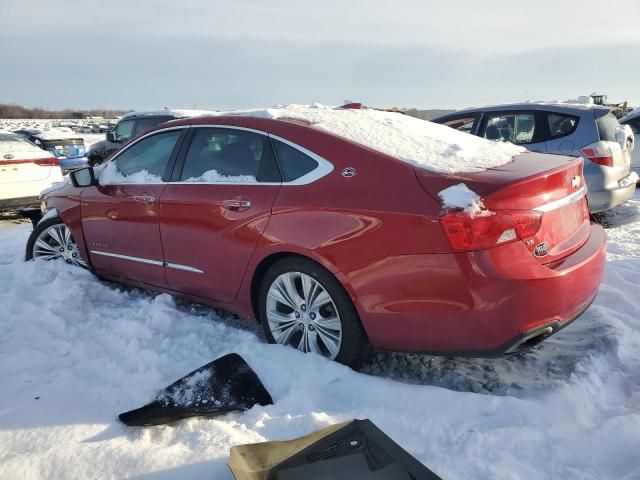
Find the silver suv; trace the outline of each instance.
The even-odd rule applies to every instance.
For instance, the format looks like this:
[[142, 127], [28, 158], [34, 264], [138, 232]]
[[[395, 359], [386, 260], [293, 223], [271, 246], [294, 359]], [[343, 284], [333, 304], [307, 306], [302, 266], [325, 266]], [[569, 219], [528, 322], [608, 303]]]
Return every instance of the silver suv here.
[[587, 183], [588, 197], [591, 212], [600, 212], [621, 204], [633, 197], [638, 174], [630, 172], [630, 159], [634, 144], [633, 135], [629, 128], [621, 126], [609, 107], [587, 104], [555, 103], [521, 103], [468, 109], [452, 113], [436, 118], [434, 122], [489, 139], [509, 141], [533, 151], [584, 157], [584, 175]]

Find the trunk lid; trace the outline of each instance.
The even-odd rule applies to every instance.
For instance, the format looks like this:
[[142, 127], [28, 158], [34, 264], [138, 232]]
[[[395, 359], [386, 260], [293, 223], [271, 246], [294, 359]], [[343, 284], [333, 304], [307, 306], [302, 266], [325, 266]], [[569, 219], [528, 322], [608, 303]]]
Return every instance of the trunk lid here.
[[581, 158], [535, 153], [525, 153], [515, 157], [509, 164], [479, 172], [444, 176], [417, 169], [416, 174], [424, 189], [438, 201], [438, 192], [452, 185], [463, 183], [470, 189], [480, 196], [486, 209], [497, 214], [508, 211], [516, 212], [542, 212], [542, 217], [539, 228], [535, 234], [518, 240], [522, 242], [536, 260], [543, 264], [550, 263], [565, 257], [579, 248], [587, 241], [590, 230], [590, 219], [586, 196], [586, 188], [582, 170], [583, 162]]

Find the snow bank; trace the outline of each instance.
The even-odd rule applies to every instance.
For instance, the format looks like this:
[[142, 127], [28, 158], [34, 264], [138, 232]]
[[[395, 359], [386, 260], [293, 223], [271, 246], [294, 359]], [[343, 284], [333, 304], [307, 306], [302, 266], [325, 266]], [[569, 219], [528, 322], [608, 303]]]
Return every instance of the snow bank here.
[[291, 105], [258, 110], [249, 110], [225, 113], [277, 119], [289, 119], [308, 123], [313, 127], [342, 137], [431, 171], [445, 173], [476, 172], [510, 163], [514, 156], [527, 150], [511, 143], [490, 141], [452, 129], [452, 128], [397, 113], [372, 110], [343, 109], [316, 104], [311, 106], [303, 105]]
[[460, 209], [470, 214], [471, 218], [478, 216], [486, 216], [492, 213], [485, 208], [480, 196], [468, 188], [464, 183], [460, 183], [447, 188], [439, 192], [438, 195], [442, 201], [444, 210], [451, 210]]
[[[57, 262], [22, 262], [29, 226], [0, 224], [0, 330], [0, 478], [41, 479], [120, 478], [233, 480], [226, 464], [231, 445], [292, 438], [349, 418], [370, 418], [402, 446], [445, 479], [633, 479], [640, 478], [640, 374], [640, 306], [636, 298], [640, 278], [640, 200], [626, 203], [609, 232], [609, 249], [605, 279], [597, 299], [583, 317], [526, 355], [492, 359], [455, 359], [403, 354], [378, 354], [368, 370], [377, 376], [356, 373], [338, 364], [282, 346], [265, 344], [257, 327], [205, 308], [176, 302], [171, 298], [99, 281], [92, 273]], [[147, 403], [162, 388], [191, 371], [233, 350], [242, 355], [262, 380], [276, 404], [212, 419], [194, 418], [169, 426], [131, 429], [117, 422], [117, 414]]]

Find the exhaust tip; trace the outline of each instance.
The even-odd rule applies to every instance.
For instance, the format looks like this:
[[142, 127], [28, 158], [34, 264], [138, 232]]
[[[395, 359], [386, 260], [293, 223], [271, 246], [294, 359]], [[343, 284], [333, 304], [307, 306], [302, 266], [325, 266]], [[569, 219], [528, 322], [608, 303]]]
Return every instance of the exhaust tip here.
[[554, 333], [554, 329], [551, 325], [536, 331], [524, 337], [518, 342], [505, 352], [505, 354], [511, 354], [523, 351], [528, 349], [538, 344], [550, 336]]

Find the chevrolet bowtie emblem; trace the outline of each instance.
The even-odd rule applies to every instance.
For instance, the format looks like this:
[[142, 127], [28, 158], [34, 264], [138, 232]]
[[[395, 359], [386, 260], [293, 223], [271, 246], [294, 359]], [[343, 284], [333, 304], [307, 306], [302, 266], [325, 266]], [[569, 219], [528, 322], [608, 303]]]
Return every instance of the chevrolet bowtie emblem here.
[[572, 179], [572, 180], [571, 184], [574, 189], [576, 189], [580, 186], [581, 182], [581, 180], [580, 176], [574, 176]]

